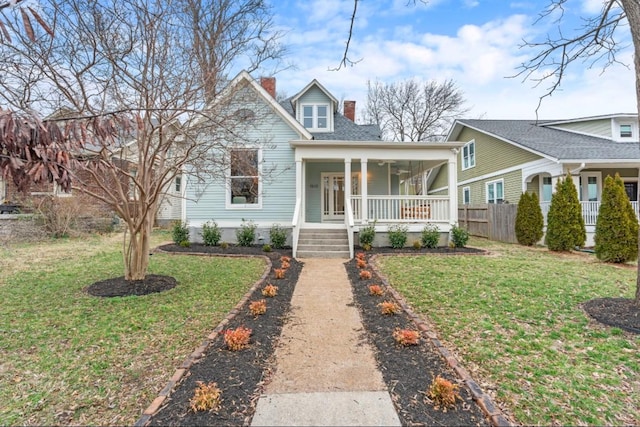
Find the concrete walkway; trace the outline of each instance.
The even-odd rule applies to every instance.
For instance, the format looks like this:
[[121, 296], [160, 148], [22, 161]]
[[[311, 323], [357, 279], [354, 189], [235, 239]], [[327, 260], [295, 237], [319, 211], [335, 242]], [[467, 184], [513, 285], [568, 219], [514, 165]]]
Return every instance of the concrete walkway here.
[[290, 317], [284, 325], [279, 345], [275, 352], [277, 368], [272, 380], [266, 387], [265, 394], [259, 398], [251, 426], [401, 426], [400, 422], [375, 361], [372, 349], [366, 341], [360, 315], [354, 306], [351, 288], [344, 265], [345, 260], [335, 259], [304, 259], [304, 266], [292, 297], [292, 309]]

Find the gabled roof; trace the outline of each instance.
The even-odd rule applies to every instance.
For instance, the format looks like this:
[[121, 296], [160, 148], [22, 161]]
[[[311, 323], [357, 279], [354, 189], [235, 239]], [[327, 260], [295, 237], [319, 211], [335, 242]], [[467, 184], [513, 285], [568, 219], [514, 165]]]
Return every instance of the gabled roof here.
[[279, 103], [255, 80], [251, 76], [247, 71], [243, 70], [234, 78], [223, 92], [223, 97], [227, 93], [231, 93], [233, 89], [243, 82], [247, 82], [273, 109], [276, 113], [284, 119], [290, 127], [300, 134], [302, 138], [310, 139], [314, 138], [309, 131], [301, 124]]
[[334, 107], [334, 112], [338, 111], [337, 110], [338, 100], [323, 86], [315, 79], [312, 81], [299, 92], [291, 98], [291, 103], [295, 106], [299, 98], [307, 92], [314, 86], [321, 90], [333, 103]]
[[551, 124], [557, 124], [564, 121], [554, 120], [539, 121], [533, 120], [486, 120], [465, 119], [456, 121], [446, 140], [457, 140], [464, 127], [470, 128], [555, 161], [588, 161], [611, 160], [635, 160], [640, 159], [640, 144], [636, 142], [616, 142], [609, 139], [580, 134], [555, 128], [547, 127]]
[[[365, 141], [377, 141], [381, 140], [381, 132], [379, 126], [374, 124], [370, 125], [360, 125], [355, 123], [338, 112], [334, 112], [334, 132], [322, 132], [312, 133], [314, 140], [324, 140]], [[280, 104], [295, 121], [295, 113], [291, 97], [282, 101]]]

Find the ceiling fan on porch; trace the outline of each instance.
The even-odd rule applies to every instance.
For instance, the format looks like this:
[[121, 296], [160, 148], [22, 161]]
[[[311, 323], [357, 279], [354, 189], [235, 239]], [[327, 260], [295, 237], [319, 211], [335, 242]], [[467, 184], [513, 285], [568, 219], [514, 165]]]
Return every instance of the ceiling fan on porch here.
[[392, 164], [396, 162], [395, 160], [378, 160], [377, 162], [378, 166], [382, 167], [383, 166], [386, 164]]
[[398, 168], [394, 168], [393, 172], [391, 173], [398, 176], [409, 173], [409, 170], [402, 169]]

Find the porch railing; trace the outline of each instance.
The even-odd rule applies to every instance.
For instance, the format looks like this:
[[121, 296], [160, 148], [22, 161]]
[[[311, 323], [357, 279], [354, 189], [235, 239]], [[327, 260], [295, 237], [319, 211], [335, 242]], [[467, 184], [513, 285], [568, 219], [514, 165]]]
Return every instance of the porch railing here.
[[[388, 196], [370, 195], [367, 199], [367, 218], [379, 222], [406, 222], [449, 221], [450, 217], [449, 201], [449, 197], [425, 196]], [[362, 219], [362, 196], [351, 196], [351, 207], [353, 212], [354, 220], [358, 221]]]
[[[595, 226], [597, 221], [598, 212], [600, 207], [601, 202], [597, 201], [584, 201], [580, 202], [582, 210], [582, 214], [586, 226]], [[547, 224], [547, 217], [551, 202], [541, 202], [540, 204], [544, 219], [544, 223]], [[636, 215], [640, 217], [639, 208], [639, 202], [635, 201], [631, 202], [633, 208]]]

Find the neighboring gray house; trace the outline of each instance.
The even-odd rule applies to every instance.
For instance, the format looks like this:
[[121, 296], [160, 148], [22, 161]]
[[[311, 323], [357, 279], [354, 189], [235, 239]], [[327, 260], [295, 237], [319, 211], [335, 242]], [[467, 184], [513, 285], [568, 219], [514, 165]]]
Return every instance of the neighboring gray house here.
[[[638, 118], [637, 114], [613, 114], [565, 120], [482, 120], [462, 119], [455, 122], [447, 139], [466, 142], [459, 155], [457, 170], [458, 197], [461, 204], [496, 203], [518, 203], [521, 193], [526, 191], [538, 194], [545, 217], [558, 178], [570, 173], [578, 190], [588, 235], [587, 245], [592, 245], [596, 219], [600, 204], [603, 180], [608, 175], [620, 174], [624, 181], [627, 194], [638, 213], [640, 165], [640, 148]], [[439, 187], [443, 187], [448, 172], [443, 168], [433, 174], [430, 184], [430, 193], [438, 194]]]
[[[420, 232], [427, 223], [435, 224], [442, 233], [444, 243], [452, 225], [457, 223], [457, 193], [445, 191], [438, 195], [407, 195], [405, 182], [417, 171], [426, 171], [445, 164], [451, 166], [446, 188], [456, 188], [456, 154], [463, 144], [455, 142], [437, 143], [414, 142], [402, 143], [381, 141], [379, 127], [355, 124], [355, 101], [344, 101], [344, 114], [338, 111], [339, 101], [315, 79], [294, 96], [281, 102], [275, 100], [275, 78], [262, 78], [259, 83], [246, 72], [242, 72], [229, 84], [231, 96], [251, 100], [235, 104], [237, 116], [252, 121], [252, 126], [245, 129], [247, 140], [257, 141], [252, 145], [229, 149], [227, 153], [228, 165], [223, 178], [213, 176], [204, 182], [189, 178], [189, 174], [183, 174], [185, 196], [183, 200], [182, 215], [191, 228], [191, 235], [197, 240], [203, 224], [212, 219], [224, 230], [223, 239], [228, 242], [235, 241], [235, 231], [244, 221], [252, 221], [258, 226], [259, 240], [255, 243], [268, 243], [270, 229], [275, 223], [290, 231], [290, 240], [295, 256], [311, 256], [319, 250], [325, 250], [324, 256], [352, 256], [360, 227], [375, 222], [380, 244], [387, 244], [384, 236], [391, 224], [406, 224], [411, 232]], [[346, 244], [333, 244], [313, 239], [318, 229], [320, 234], [340, 236]]]

